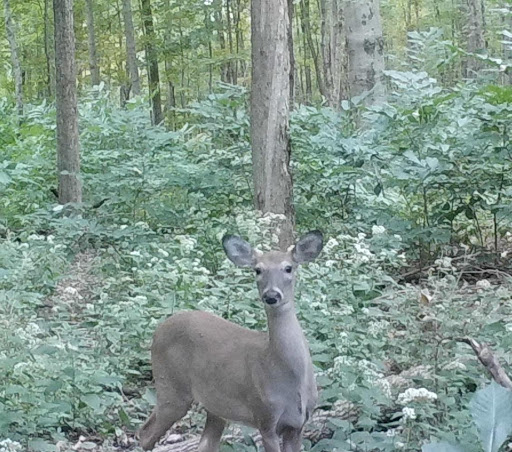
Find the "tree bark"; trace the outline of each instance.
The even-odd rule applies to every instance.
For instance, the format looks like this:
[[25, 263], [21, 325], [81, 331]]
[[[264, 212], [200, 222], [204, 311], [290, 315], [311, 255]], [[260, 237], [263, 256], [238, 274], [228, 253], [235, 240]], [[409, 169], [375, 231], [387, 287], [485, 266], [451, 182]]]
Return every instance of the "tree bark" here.
[[385, 94], [385, 88], [383, 80], [384, 63], [383, 50], [383, 40], [379, 0], [346, 0], [345, 7], [348, 59], [348, 72], [350, 96], [354, 97], [372, 89], [372, 93], [366, 98], [366, 104], [371, 104], [381, 101]]
[[123, 16], [126, 45], [127, 67], [131, 86], [130, 89], [134, 96], [139, 96], [141, 91], [139, 74], [136, 51], [135, 33], [134, 29], [131, 5], [131, 0], [123, 0], [123, 9], [122, 7]]
[[9, 0], [4, 0], [5, 23], [7, 38], [9, 43], [11, 55], [11, 60], [14, 78], [16, 107], [19, 118], [23, 117], [23, 82], [21, 65], [16, 37], [15, 24], [12, 18], [12, 12], [10, 7]]
[[160, 124], [163, 120], [160, 90], [160, 83], [157, 52], [154, 44], [156, 37], [154, 29], [150, 0], [141, 0], [143, 20], [146, 42], [146, 57], [148, 69], [148, 80], [150, 95], [152, 110], [152, 122], [156, 125]]
[[51, 53], [51, 48], [53, 47], [53, 43], [51, 40], [50, 24], [49, 15], [49, 0], [44, 0], [44, 49], [46, 64], [46, 69], [47, 97], [51, 98], [54, 92], [54, 57]]
[[291, 84], [293, 72], [289, 34], [291, 25], [289, 10], [290, 5], [287, 0], [253, 0], [251, 5], [252, 77], [251, 104], [251, 136], [255, 198], [255, 208], [265, 213], [269, 212], [281, 215], [279, 239], [281, 249], [286, 249], [293, 241], [294, 212], [292, 202], [292, 179], [290, 171], [290, 161], [291, 149], [289, 135], [289, 120], [291, 105]]
[[99, 85], [100, 81], [100, 68], [99, 68], [95, 34], [94, 18], [93, 5], [93, 0], [86, 0], [85, 4], [86, 6], [86, 17], [88, 37], [89, 64], [91, 75], [91, 82], [92, 86]]
[[55, 36], [56, 96], [57, 128], [57, 162], [59, 186], [59, 203], [64, 204], [72, 202], [77, 203], [82, 202], [82, 191], [80, 177], [80, 163], [78, 125], [78, 116], [76, 84], [75, 47], [75, 38], [73, 26], [73, 0], [53, 0]]
[[321, 14], [322, 18], [321, 25], [321, 46], [323, 65], [323, 77], [325, 85], [325, 92], [329, 106], [338, 109], [340, 108], [341, 96], [341, 81], [343, 69], [343, 45], [341, 5], [337, 5], [340, 0], [321, 0]]
[[[470, 53], [477, 53], [485, 49], [484, 28], [484, 18], [482, 4], [482, 0], [466, 0], [467, 12], [467, 23], [466, 27], [467, 41], [467, 51]], [[482, 61], [477, 58], [470, 56], [469, 55], [465, 65], [464, 75], [468, 78], [474, 78], [482, 67]]]

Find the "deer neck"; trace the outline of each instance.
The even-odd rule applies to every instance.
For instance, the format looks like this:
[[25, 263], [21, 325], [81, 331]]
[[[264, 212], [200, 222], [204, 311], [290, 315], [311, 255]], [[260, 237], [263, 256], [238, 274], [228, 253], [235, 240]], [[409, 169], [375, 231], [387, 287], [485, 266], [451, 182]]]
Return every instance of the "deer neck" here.
[[297, 376], [301, 376], [305, 374], [310, 358], [308, 347], [301, 327], [296, 315], [293, 301], [290, 302], [278, 309], [267, 311], [268, 322], [269, 348], [270, 355], [272, 360], [286, 371], [290, 371]]

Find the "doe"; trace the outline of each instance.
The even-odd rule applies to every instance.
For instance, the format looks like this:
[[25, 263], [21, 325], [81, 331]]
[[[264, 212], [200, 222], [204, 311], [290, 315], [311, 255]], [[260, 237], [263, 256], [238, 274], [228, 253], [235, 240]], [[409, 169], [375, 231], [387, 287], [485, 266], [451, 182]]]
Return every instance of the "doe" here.
[[243, 328], [210, 313], [195, 311], [175, 314], [162, 323], [156, 330], [151, 350], [153, 375], [155, 380], [157, 401], [156, 407], [139, 432], [142, 447], [148, 451], [172, 425], [186, 414], [194, 401], [204, 405], [207, 412], [206, 424], [198, 448], [199, 452], [218, 452], [222, 433], [227, 421], [233, 421], [257, 428], [261, 434], [265, 452], [298, 452], [301, 448], [303, 428], [316, 404], [317, 390], [309, 348], [295, 312], [294, 301], [295, 274], [298, 264], [311, 261], [319, 255], [323, 245], [322, 234], [317, 230], [303, 236], [290, 251], [261, 253], [254, 250], [249, 243], [236, 236], [224, 236], [223, 246], [228, 258], [239, 267], [253, 267], [259, 293], [265, 308], [268, 324], [268, 334]]

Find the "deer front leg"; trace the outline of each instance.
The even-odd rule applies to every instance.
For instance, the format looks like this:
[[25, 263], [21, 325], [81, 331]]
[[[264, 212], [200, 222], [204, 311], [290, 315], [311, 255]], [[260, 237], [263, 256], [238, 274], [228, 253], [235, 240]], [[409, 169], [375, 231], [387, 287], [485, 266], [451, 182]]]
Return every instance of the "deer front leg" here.
[[283, 452], [300, 452], [302, 443], [302, 429], [287, 428], [283, 433]]
[[280, 441], [276, 431], [276, 426], [272, 426], [272, 428], [266, 429], [259, 429], [262, 437], [262, 441], [265, 452], [281, 452]]

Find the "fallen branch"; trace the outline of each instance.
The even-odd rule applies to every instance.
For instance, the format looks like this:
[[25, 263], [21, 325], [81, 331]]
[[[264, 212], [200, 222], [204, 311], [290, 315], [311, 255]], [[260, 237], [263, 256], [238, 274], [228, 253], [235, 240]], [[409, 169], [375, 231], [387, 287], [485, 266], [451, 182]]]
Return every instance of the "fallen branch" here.
[[479, 360], [490, 373], [495, 381], [502, 386], [508, 389], [512, 389], [512, 382], [495, 356], [490, 348], [485, 344], [480, 344], [473, 339], [468, 337], [469, 338], [461, 338], [460, 341], [466, 343], [471, 346]]
[[[333, 426], [329, 424], [329, 419], [346, 420], [353, 422], [357, 420], [358, 414], [357, 408], [352, 403], [345, 401], [339, 401], [329, 411], [319, 410], [315, 411], [310, 421], [306, 426], [304, 437], [314, 443], [322, 439], [332, 436], [333, 432]], [[154, 449], [154, 452], [196, 452], [199, 442], [201, 436], [197, 435], [187, 439], [183, 435], [171, 434]], [[251, 436], [244, 435], [240, 428], [235, 428], [231, 433], [224, 435], [222, 441], [225, 443], [241, 443], [262, 445], [261, 436], [256, 430]]]

